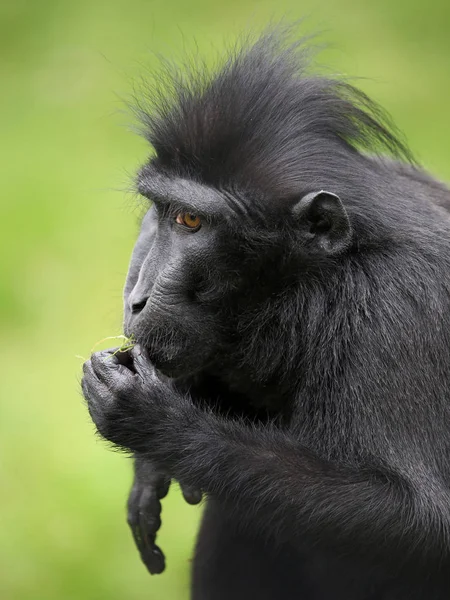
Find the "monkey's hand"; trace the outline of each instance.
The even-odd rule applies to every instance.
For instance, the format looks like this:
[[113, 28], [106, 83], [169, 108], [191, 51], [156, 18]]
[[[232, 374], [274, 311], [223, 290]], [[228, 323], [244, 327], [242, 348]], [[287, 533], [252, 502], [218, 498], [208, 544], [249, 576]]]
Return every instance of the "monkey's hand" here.
[[[96, 352], [83, 365], [82, 389], [92, 419], [98, 431], [104, 438], [120, 448], [134, 452], [149, 460], [162, 473], [172, 474], [170, 470], [170, 455], [175, 449], [176, 435], [187, 427], [195, 426], [205, 413], [194, 405], [190, 397], [177, 390], [173, 381], [159, 374], [139, 345], [129, 351], [123, 353], [113, 349]], [[185, 500], [195, 504], [198, 493], [186, 485], [184, 489]]]
[[161, 500], [167, 495], [170, 484], [170, 478], [156, 469], [152, 469], [149, 462], [147, 471], [149, 471], [145, 479], [136, 476], [128, 499], [127, 512], [127, 520], [134, 540], [143, 562], [151, 574], [161, 574], [165, 568], [165, 558], [160, 548], [156, 544], [156, 536], [161, 524]]
[[[184, 398], [175, 388], [170, 380], [159, 375], [139, 346], [135, 346], [131, 351], [118, 353], [115, 348], [94, 353], [83, 365], [83, 376], [81, 384], [91, 417], [98, 431], [105, 439], [122, 448], [143, 454], [154, 462], [148, 451], [152, 445], [160, 446], [160, 437], [169, 434], [166, 425], [183, 417], [179, 401]], [[157, 467], [165, 472], [164, 465], [156, 462]]]
[[[161, 500], [167, 495], [170, 484], [170, 477], [158, 470], [152, 462], [140, 456], [136, 456], [135, 463], [135, 476], [128, 500], [127, 511], [127, 519], [136, 545], [143, 562], [151, 574], [158, 574], [163, 572], [165, 568], [165, 558], [163, 553], [156, 543], [156, 537], [161, 524]], [[201, 493], [182, 486], [183, 495], [189, 504], [195, 504], [201, 501]]]

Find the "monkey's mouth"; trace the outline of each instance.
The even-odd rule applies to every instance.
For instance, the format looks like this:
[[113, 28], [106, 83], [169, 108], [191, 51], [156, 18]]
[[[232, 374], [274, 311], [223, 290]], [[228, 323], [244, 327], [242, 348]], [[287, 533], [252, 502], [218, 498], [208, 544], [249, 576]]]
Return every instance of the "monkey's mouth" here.
[[133, 334], [135, 342], [139, 345], [149, 361], [159, 372], [168, 377], [175, 379], [188, 377], [204, 369], [205, 365], [211, 361], [211, 349], [207, 341], [195, 339], [195, 336], [183, 335], [180, 330], [165, 331], [163, 336], [156, 328], [151, 331], [145, 330], [138, 331], [134, 328], [126, 333]]

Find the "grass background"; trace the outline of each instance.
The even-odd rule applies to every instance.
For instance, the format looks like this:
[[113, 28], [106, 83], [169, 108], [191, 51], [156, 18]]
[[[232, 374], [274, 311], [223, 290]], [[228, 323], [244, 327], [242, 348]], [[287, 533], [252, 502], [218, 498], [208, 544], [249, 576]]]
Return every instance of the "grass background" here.
[[139, 561], [125, 523], [124, 506], [131, 476], [129, 460], [111, 452], [96, 438], [78, 390], [80, 363], [75, 354], [87, 355], [95, 340], [121, 331], [121, 291], [137, 226], [137, 203], [124, 192], [135, 169], [149, 152], [144, 142], [130, 132], [131, 117], [121, 111], [136, 79], [155, 65], [155, 53], [182, 57], [187, 47], [209, 57], [247, 27], [262, 28], [270, 18], [308, 16], [303, 31], [323, 30], [322, 39], [330, 44], [323, 57], [335, 70], [363, 78], [358, 84], [383, 104], [406, 134], [415, 153], [435, 173], [450, 180], [450, 72], [450, 5], [447, 1], [387, 0], [304, 0], [230, 0], [226, 2], [199, 0], [111, 0], [107, 2], [80, 0], [3, 0], [0, 5], [0, 165], [1, 173], [0, 216], [0, 597], [5, 600], [134, 600], [143, 599], [186, 600], [193, 541], [201, 510], [184, 505], [175, 489], [164, 504], [163, 527], [160, 539], [169, 561], [165, 575], [151, 578]]

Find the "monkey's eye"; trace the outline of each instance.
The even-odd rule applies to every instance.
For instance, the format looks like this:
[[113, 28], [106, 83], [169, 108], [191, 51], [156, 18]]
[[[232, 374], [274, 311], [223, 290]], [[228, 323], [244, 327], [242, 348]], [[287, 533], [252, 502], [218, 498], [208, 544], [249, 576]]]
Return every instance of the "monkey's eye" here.
[[201, 221], [200, 217], [194, 214], [190, 213], [179, 213], [176, 217], [176, 222], [181, 225], [191, 230], [199, 230], [201, 226]]

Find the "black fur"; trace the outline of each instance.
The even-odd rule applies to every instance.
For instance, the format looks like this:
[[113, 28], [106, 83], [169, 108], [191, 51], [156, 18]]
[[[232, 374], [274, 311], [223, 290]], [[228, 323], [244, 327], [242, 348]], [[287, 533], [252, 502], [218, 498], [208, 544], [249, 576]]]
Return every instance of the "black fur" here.
[[[450, 242], [450, 190], [416, 166], [404, 144], [397, 139], [379, 108], [346, 82], [312, 75], [303, 44], [286, 44], [283, 35], [272, 32], [241, 53], [235, 54], [218, 74], [173, 78], [166, 98], [150, 113], [141, 110], [148, 136], [157, 153], [139, 172], [138, 189], [155, 203], [145, 218], [132, 259], [125, 292], [125, 331], [134, 334], [140, 345], [131, 354], [132, 370], [115, 358], [104, 362], [98, 354], [86, 363], [83, 389], [93, 418], [102, 436], [152, 462], [162, 472], [207, 495], [208, 501], [193, 569], [193, 600], [249, 599], [270, 600], [442, 600], [450, 598]], [[202, 216], [202, 228], [194, 234], [184, 230], [174, 221], [181, 210]]]
[[188, 75], [181, 76], [169, 67], [159, 79], [162, 89], [156, 87], [151, 95], [157, 103], [149, 113], [142, 106], [139, 114], [144, 126], [144, 134], [156, 151], [159, 165], [174, 171], [180, 176], [193, 177], [213, 186], [239, 185], [279, 195], [289, 193], [290, 185], [295, 184], [313, 158], [321, 160], [330, 143], [345, 155], [350, 148], [387, 151], [397, 156], [412, 159], [409, 150], [391, 131], [389, 120], [380, 108], [363, 93], [342, 80], [315, 76], [309, 67], [311, 53], [304, 41], [288, 44], [279, 31], [265, 36], [253, 46], [232, 56], [217, 74], [192, 69]]

